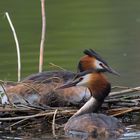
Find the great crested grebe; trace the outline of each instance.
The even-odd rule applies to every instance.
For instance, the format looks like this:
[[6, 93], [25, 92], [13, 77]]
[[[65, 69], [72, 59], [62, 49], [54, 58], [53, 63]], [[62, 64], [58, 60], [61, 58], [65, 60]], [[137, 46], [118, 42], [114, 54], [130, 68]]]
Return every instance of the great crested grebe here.
[[113, 69], [108, 66], [107, 63], [103, 63], [107, 65], [105, 65], [99, 63], [100, 66], [101, 64], [102, 69], [90, 69], [86, 71], [80, 73], [70, 82], [56, 89], [61, 89], [68, 88], [74, 86], [83, 86], [89, 88], [90, 91], [92, 96], [68, 121], [66, 124], [64, 129], [66, 134], [71, 135], [77, 135], [89, 137], [99, 138], [103, 136], [104, 138], [113, 136], [117, 137], [121, 135], [124, 131], [125, 130], [123, 125], [114, 117], [108, 116], [100, 113], [98, 114], [96, 113], [99, 109], [104, 101], [104, 100], [108, 95], [111, 89], [111, 86], [107, 79], [103, 73], [103, 72], [107, 71], [114, 74], [117, 74]]
[[[31, 75], [22, 80], [20, 83], [14, 84], [8, 83], [5, 87], [7, 93], [9, 98], [12, 103], [22, 103], [26, 104], [27, 103], [40, 105], [59, 106], [63, 106], [76, 105], [80, 106], [88, 100], [91, 96], [90, 92], [84, 87], [73, 87], [68, 89], [60, 90], [55, 90], [55, 88], [60, 86], [66, 83], [70, 80], [71, 80], [75, 77], [76, 73], [69, 71], [46, 71], [48, 72], [44, 72]], [[101, 69], [102, 71], [103, 67], [105, 67], [107, 63], [94, 51], [90, 49], [84, 51], [85, 56], [80, 59], [78, 66], [78, 71], [82, 72], [91, 68], [96, 69]], [[2, 102], [3, 104], [7, 102], [7, 98], [3, 98]]]

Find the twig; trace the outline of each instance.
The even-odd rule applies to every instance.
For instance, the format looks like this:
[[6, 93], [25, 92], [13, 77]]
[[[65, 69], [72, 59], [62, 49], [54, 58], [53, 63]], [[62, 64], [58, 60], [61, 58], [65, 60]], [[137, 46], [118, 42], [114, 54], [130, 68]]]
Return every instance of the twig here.
[[20, 82], [22, 83], [20, 84], [22, 84], [28, 88], [33, 90], [39, 94], [40, 95], [39, 91], [34, 87], [33, 88], [33, 84], [29, 83]]
[[28, 120], [28, 118], [24, 118], [26, 119], [23, 119], [14, 123], [7, 127], [8, 128], [10, 128], [14, 126], [27, 120]]
[[1, 83], [3, 83], [3, 85], [12, 85], [10, 84], [15, 85], [16, 85], [20, 82], [8, 81], [6, 81], [0, 80]]
[[62, 68], [62, 67], [57, 65], [53, 63], [49, 63], [51, 66], [56, 67], [64, 71], [66, 71], [66, 69]]
[[15, 120], [28, 119], [32, 118], [39, 117], [52, 114], [53, 113], [47, 113], [49, 112], [45, 113], [47, 112], [43, 113], [39, 113], [34, 115], [24, 116], [12, 117], [4, 118], [0, 118], [0, 121], [10, 121]]
[[45, 9], [45, 0], [41, 0], [41, 5], [42, 19], [42, 32], [40, 46], [40, 52], [39, 65], [39, 72], [42, 72], [43, 67], [42, 69], [43, 65], [43, 61], [44, 47], [45, 38], [46, 26], [46, 22]]
[[[0, 121], [10, 121], [15, 120], [28, 119], [38, 117], [46, 116], [50, 116], [54, 115], [54, 112], [42, 112], [44, 113], [39, 113], [34, 115], [24, 116], [12, 117], [4, 118], [0, 118]], [[77, 111], [75, 110], [66, 110], [62, 111], [59, 111], [59, 114], [69, 114], [70, 115], [75, 113]]]
[[122, 86], [114, 86], [110, 89], [130, 89], [130, 87]]
[[16, 45], [17, 52], [18, 64], [18, 81], [22, 80], [21, 79], [21, 64], [20, 53], [19, 44], [15, 30], [9, 15], [8, 12], [5, 12], [5, 14], [9, 23], [13, 33]]
[[132, 108], [128, 107], [123, 107], [125, 108], [112, 109], [108, 110], [107, 113], [108, 114], [112, 116], [118, 116], [123, 115], [130, 112], [135, 112], [140, 111], [140, 107], [130, 107]]
[[50, 80], [57, 80], [62, 81], [62, 79], [58, 77], [54, 76], [55, 77], [52, 77], [45, 79], [40, 82], [41, 84], [46, 82]]
[[115, 92], [111, 92], [109, 95], [109, 97], [116, 96], [121, 96], [128, 95], [128, 93], [137, 92], [135, 91], [140, 91], [140, 87], [134, 87], [136, 88], [132, 88], [119, 91]]
[[26, 112], [32, 113], [33, 112], [37, 112], [39, 110], [32, 108], [20, 108], [22, 107], [18, 108], [14, 108], [8, 107], [10, 108], [7, 107], [3, 108], [5, 107], [0, 107], [0, 112], [10, 112], [8, 113], [15, 112], [24, 112], [28, 113]]
[[135, 102], [140, 100], [140, 99], [134, 99], [139, 97], [136, 97], [135, 98], [133, 97], [130, 98], [132, 99], [127, 99], [131, 97], [122, 97], [123, 98], [119, 97], [121, 98], [115, 98], [107, 99], [103, 102], [108, 103], [116, 103], [120, 102], [121, 104], [122, 102], [129, 103], [137, 103]]
[[53, 116], [52, 127], [52, 132], [54, 137], [56, 137], [55, 128], [55, 119], [58, 109], [56, 109]]
[[[115, 117], [116, 116], [122, 115], [130, 112], [134, 110], [132, 108], [123, 108], [119, 110], [116, 109], [116, 110], [114, 110], [112, 109], [112, 110], [109, 110], [109, 112], [108, 113], [110, 113], [110, 116], [114, 116]], [[113, 114], [111, 114], [111, 111], [113, 112]], [[114, 111], [114, 112], [113, 111]]]

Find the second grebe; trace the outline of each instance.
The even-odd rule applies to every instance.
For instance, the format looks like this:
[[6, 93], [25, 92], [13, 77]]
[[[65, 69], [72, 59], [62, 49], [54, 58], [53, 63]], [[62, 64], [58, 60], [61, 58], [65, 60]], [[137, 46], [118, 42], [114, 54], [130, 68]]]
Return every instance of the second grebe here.
[[78, 74], [73, 81], [70, 82], [58, 88], [58, 89], [62, 89], [74, 86], [83, 86], [88, 87], [91, 93], [92, 97], [86, 102], [84, 106], [79, 109], [68, 121], [66, 124], [64, 129], [66, 134], [71, 135], [77, 136], [77, 135], [89, 137], [99, 138], [103, 136], [105, 140], [105, 137], [108, 137], [106, 138], [113, 136], [117, 137], [121, 135], [124, 131], [125, 130], [123, 125], [121, 124], [117, 118], [109, 116], [102, 114], [98, 113], [100, 114], [94, 113], [98, 111], [102, 104], [106, 96], [108, 96], [109, 93], [111, 88], [110, 84], [107, 80], [106, 78], [100, 70], [95, 70], [91, 69], [91, 70], [86, 71]]
[[[76, 105], [80, 106], [88, 100], [91, 96], [91, 95], [88, 89], [84, 87], [72, 87], [68, 89], [65, 89], [57, 91], [56, 92], [55, 88], [60, 86], [73, 79], [76, 75], [77, 74], [70, 71], [51, 71], [49, 72], [44, 72], [31, 75], [26, 78], [19, 83], [15, 84], [7, 84], [5, 87], [10, 100], [13, 103], [22, 103], [26, 104], [26, 102], [31, 104], [55, 106], [63, 106]], [[80, 59], [78, 66], [78, 71], [82, 72], [91, 68], [98, 70], [109, 71], [111, 71], [115, 73], [99, 55], [94, 51], [90, 49], [84, 51], [85, 55], [85, 56]], [[4, 97], [3, 103], [7, 102]]]

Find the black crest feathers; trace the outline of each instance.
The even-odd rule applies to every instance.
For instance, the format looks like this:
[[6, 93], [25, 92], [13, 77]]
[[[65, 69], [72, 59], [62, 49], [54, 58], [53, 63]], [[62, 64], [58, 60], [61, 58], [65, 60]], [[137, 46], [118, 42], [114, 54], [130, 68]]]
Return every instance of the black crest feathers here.
[[86, 49], [85, 51], [84, 49], [84, 54], [85, 54], [91, 57], [94, 57], [98, 60], [102, 62], [107, 65], [108, 65], [106, 61], [104, 60], [103, 59], [100, 55], [93, 50], [91, 49]]

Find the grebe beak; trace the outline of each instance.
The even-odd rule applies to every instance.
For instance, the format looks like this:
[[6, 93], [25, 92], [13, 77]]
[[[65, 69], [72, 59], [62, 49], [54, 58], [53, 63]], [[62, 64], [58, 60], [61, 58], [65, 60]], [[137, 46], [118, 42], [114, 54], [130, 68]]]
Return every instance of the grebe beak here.
[[56, 90], [61, 89], [72, 87], [77, 85], [83, 80], [85, 75], [95, 72], [95, 70], [91, 68], [91, 69], [88, 70], [83, 72], [77, 73], [77, 74], [73, 80], [68, 82], [68, 83], [65, 84], [57, 88], [56, 89]]
[[57, 88], [56, 89], [56, 90], [63, 89], [71, 87], [76, 86], [76, 84], [79, 82], [77, 81], [71, 81]]
[[114, 74], [115, 75], [119, 76], [121, 75], [112, 68], [108, 66], [104, 65], [102, 65], [103, 68], [110, 73]]

